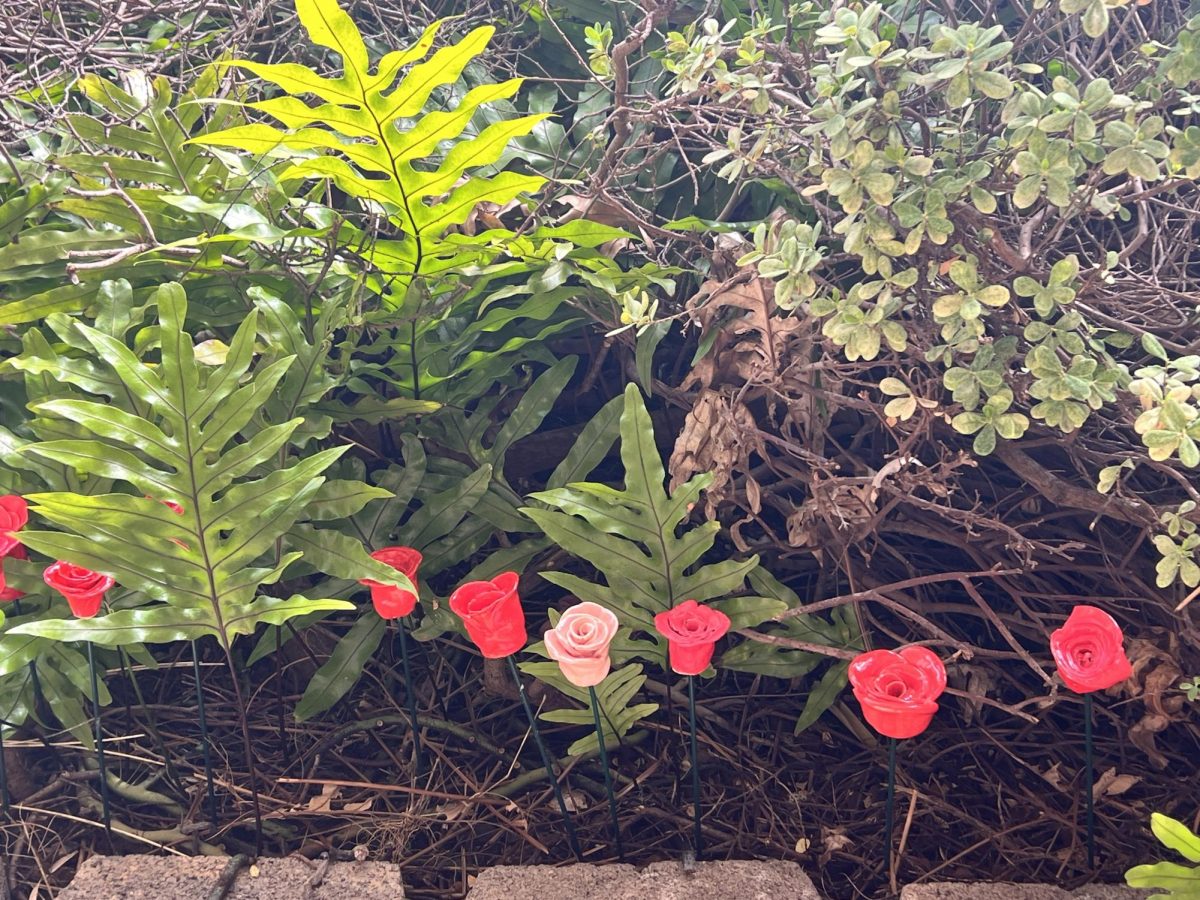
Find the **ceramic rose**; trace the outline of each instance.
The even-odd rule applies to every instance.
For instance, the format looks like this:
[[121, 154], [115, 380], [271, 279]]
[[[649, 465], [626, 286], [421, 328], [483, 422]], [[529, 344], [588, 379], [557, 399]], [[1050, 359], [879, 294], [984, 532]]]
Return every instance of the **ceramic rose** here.
[[8, 586], [4, 575], [3, 566], [3, 562], [4, 558], [9, 558], [21, 560], [27, 559], [27, 551], [24, 546], [19, 544], [8, 553], [6, 557], [0, 558], [0, 603], [13, 601], [19, 599], [24, 596], [24, 592], [12, 587]]
[[92, 618], [98, 613], [105, 594], [115, 583], [112, 577], [62, 561], [57, 561], [45, 569], [43, 577], [46, 584], [58, 591], [65, 597], [74, 615], [79, 618]]
[[718, 610], [700, 604], [690, 598], [670, 610], [655, 615], [655, 629], [669, 640], [669, 661], [672, 671], [682, 675], [698, 675], [707, 669], [713, 655], [716, 641], [726, 634], [731, 624], [729, 618]]
[[1109, 614], [1098, 608], [1086, 604], [1075, 607], [1062, 627], [1053, 632], [1050, 639], [1051, 650], [1060, 676], [1070, 690], [1082, 694], [1106, 689], [1127, 679], [1132, 675], [1132, 666], [1123, 649], [1124, 636], [1119, 625]]
[[475, 643], [485, 658], [503, 659], [522, 649], [527, 642], [525, 619], [517, 589], [520, 576], [514, 572], [505, 572], [488, 581], [469, 582], [458, 588], [450, 597], [448, 603], [452, 611], [461, 618], [470, 639]]
[[942, 661], [929, 648], [914, 646], [904, 648], [899, 651], [877, 650], [860, 654], [849, 665], [849, 679], [868, 723], [883, 736], [900, 739], [915, 737], [927, 728], [938, 708], [937, 700], [946, 687], [946, 673]]
[[20, 530], [28, 523], [28, 508], [25, 499], [18, 495], [2, 495], [0, 499], [0, 558], [10, 555], [16, 547], [21, 546], [20, 541], [14, 534]]
[[552, 630], [545, 632], [544, 637], [547, 653], [552, 660], [558, 662], [563, 675], [575, 686], [585, 688], [599, 685], [609, 673], [611, 666], [610, 645], [619, 627], [618, 619], [613, 612], [593, 602], [581, 602], [567, 609]]
[[[409, 615], [415, 608], [418, 598], [416, 592], [395, 585], [385, 584], [369, 579], [361, 579], [360, 583], [370, 587], [372, 602], [377, 613], [383, 619], [393, 619]], [[394, 568], [409, 578], [415, 590], [417, 584], [417, 572], [424, 556], [412, 547], [394, 546], [379, 549], [371, 554], [372, 558]]]

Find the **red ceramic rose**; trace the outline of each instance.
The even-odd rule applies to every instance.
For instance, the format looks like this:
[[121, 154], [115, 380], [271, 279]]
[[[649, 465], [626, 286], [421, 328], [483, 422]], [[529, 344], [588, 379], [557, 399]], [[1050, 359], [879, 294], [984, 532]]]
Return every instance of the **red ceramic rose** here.
[[1123, 648], [1123, 633], [1116, 621], [1104, 611], [1093, 606], [1081, 605], [1075, 607], [1062, 627], [1052, 633], [1050, 641], [1052, 653], [1060, 675], [1068, 688], [1077, 693], [1083, 694], [1106, 689], [1127, 679], [1132, 675], [1132, 668]]
[[[0, 602], [9, 602], [19, 599], [24, 596], [24, 592], [12, 587], [7, 586], [3, 570], [3, 558], [0, 558]], [[7, 554], [7, 558], [22, 560], [27, 559], [27, 551], [24, 546], [19, 544]]]
[[[401, 587], [382, 583], [368, 579], [361, 579], [359, 582], [369, 587], [374, 608], [381, 618], [392, 619], [409, 615], [414, 609], [418, 599], [416, 593]], [[417, 584], [417, 570], [423, 558], [421, 552], [408, 547], [394, 546], [382, 548], [372, 553], [370, 557], [399, 571], [409, 578], [415, 588]]]
[[655, 629], [669, 640], [669, 660], [672, 671], [682, 675], [699, 675], [707, 668], [713, 655], [716, 641], [726, 634], [731, 624], [729, 618], [718, 610], [700, 604], [690, 598], [670, 610], [655, 615]]
[[877, 650], [860, 654], [849, 665], [849, 679], [868, 723], [884, 736], [900, 739], [913, 737], [926, 730], [938, 708], [937, 699], [946, 687], [946, 672], [942, 662], [928, 647], [904, 647], [901, 651]]
[[43, 577], [46, 584], [58, 591], [66, 598], [74, 615], [79, 618], [92, 618], [98, 613], [105, 593], [113, 586], [114, 581], [112, 577], [59, 560], [44, 570]]
[[486, 658], [501, 659], [509, 656], [523, 648], [527, 642], [525, 620], [517, 590], [519, 576], [514, 572], [505, 572], [488, 581], [469, 582], [458, 588], [448, 600], [451, 610], [462, 619], [468, 635]]
[[14, 535], [28, 523], [28, 510], [26, 501], [20, 495], [2, 495], [0, 499], [0, 558], [10, 555], [16, 547], [21, 546], [19, 539]]

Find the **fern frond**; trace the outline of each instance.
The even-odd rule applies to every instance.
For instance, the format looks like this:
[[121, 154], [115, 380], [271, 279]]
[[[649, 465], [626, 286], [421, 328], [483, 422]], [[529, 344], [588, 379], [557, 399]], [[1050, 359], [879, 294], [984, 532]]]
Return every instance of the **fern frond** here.
[[[530, 507], [521, 510], [563, 549], [591, 563], [604, 577], [604, 585], [565, 572], [544, 572], [543, 577], [583, 600], [594, 601], [616, 612], [627, 629], [647, 635], [651, 641], [625, 639], [614, 642], [614, 659], [623, 660], [636, 655], [666, 666], [666, 643], [654, 629], [653, 616], [687, 599], [705, 601], [724, 597], [741, 589], [747, 575], [758, 566], [758, 557], [697, 565], [714, 544], [719, 524], [710, 521], [692, 529], [680, 529], [711, 476], [699, 475], [668, 494], [664, 486], [666, 475], [656, 446], [651, 420], [636, 384], [628, 385], [620, 422], [621, 458], [626, 472], [624, 489], [582, 481], [529, 495], [553, 509]], [[740, 628], [755, 626], [787, 608], [785, 603], [771, 598], [737, 597], [716, 602]]]
[[[324, 473], [346, 448], [322, 449], [284, 468], [279, 455], [303, 420], [300, 416], [264, 426], [251, 421], [268, 400], [278, 397], [296, 357], [284, 354], [252, 370], [259, 313], [253, 310], [231, 340], [223, 364], [209, 367], [198, 362], [192, 337], [183, 330], [188, 304], [180, 284], [163, 285], [153, 299], [159, 314], [160, 363], [148, 365], [118, 337], [73, 320], [69, 339], [89, 345], [97, 372], [110, 371], [125, 392], [124, 405], [68, 396], [36, 402], [34, 430], [42, 437], [52, 422], [67, 423], [69, 437], [22, 444], [19, 454], [133, 486], [134, 493], [83, 494], [65, 490], [28, 494], [33, 512], [64, 531], [23, 530], [22, 541], [39, 552], [112, 575], [123, 586], [158, 603], [85, 621], [38, 620], [12, 631], [62, 640], [87, 640], [110, 645], [146, 641], [171, 641], [216, 635], [224, 645], [262, 623], [279, 624], [295, 616], [353, 607], [345, 601], [260, 597], [259, 585], [276, 582], [301, 553], [275, 554], [276, 542], [317, 503], [353, 509], [386, 492], [339, 483], [329, 492]], [[380, 581], [408, 585], [407, 578], [370, 558], [359, 543], [349, 552], [352, 570]], [[41, 356], [37, 367], [60, 382], [80, 382], [78, 369]], [[174, 512], [163, 501], [179, 504], [184, 512]]]
[[387, 54], [372, 71], [361, 35], [350, 16], [333, 0], [295, 0], [301, 21], [314, 44], [330, 49], [341, 58], [343, 74], [328, 78], [300, 64], [234, 60], [227, 63], [273, 83], [288, 94], [248, 105], [276, 120], [282, 127], [259, 123], [239, 126], [198, 136], [192, 143], [235, 148], [257, 154], [289, 152], [293, 159], [278, 177], [329, 179], [343, 192], [382, 208], [399, 235], [387, 241], [387, 252], [374, 259], [369, 248], [363, 250], [380, 267], [401, 298], [388, 301], [395, 308], [413, 279], [432, 274], [471, 251], [462, 241], [446, 241], [448, 229], [463, 224], [481, 201], [505, 204], [522, 193], [538, 191], [545, 178], [508, 171], [490, 174], [482, 170], [499, 162], [513, 139], [528, 134], [546, 115], [536, 114], [495, 122], [467, 137], [464, 133], [482, 105], [510, 98], [520, 89], [521, 79], [482, 85], [467, 92], [452, 109], [421, 113], [434, 91], [456, 82], [467, 65], [485, 48], [495, 29], [489, 26], [476, 28], [460, 41], [429, 54], [441, 23], [430, 26], [413, 46]]

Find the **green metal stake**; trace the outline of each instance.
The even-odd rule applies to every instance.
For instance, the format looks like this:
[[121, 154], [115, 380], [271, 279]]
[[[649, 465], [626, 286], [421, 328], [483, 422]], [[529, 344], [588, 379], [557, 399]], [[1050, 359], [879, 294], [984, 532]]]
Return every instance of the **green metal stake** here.
[[[10, 798], [6, 767], [3, 730], [7, 722], [0, 717], [0, 814], [7, 819], [10, 815]], [[20, 610], [19, 600], [13, 600], [14, 616], [20, 616]]]
[[399, 632], [399, 641], [405, 685], [406, 698], [414, 745], [414, 780], [420, 777], [424, 768], [424, 757], [420, 733], [416, 696], [411, 672], [407, 637], [405, 627], [402, 621], [397, 621], [396, 626]]
[[6, 724], [3, 719], [0, 719], [0, 813], [7, 819], [10, 815], [10, 798], [7, 778], [3, 732], [4, 725]]
[[95, 721], [95, 744], [99, 774], [103, 821], [104, 828], [110, 843], [112, 842], [111, 811], [104, 752], [104, 745], [99, 698], [99, 683], [94, 658], [94, 644], [90, 641], [86, 641], [88, 662], [91, 679], [93, 713]]
[[625, 861], [616, 801], [602, 725], [600, 707], [594, 687], [589, 686], [588, 690], [591, 703], [599, 749], [599, 756], [603, 772], [618, 859], [621, 863]]
[[215, 829], [219, 826], [217, 804], [215, 794], [213, 768], [211, 754], [211, 748], [206, 717], [206, 710], [202, 686], [197, 644], [193, 639], [192, 646], [194, 683], [196, 692], [198, 711], [198, 722], [200, 731], [206, 782], [206, 797], [210, 821]]
[[552, 765], [551, 758], [547, 750], [536, 722], [536, 718], [528, 698], [512, 655], [507, 658], [509, 670], [517, 685], [520, 698], [545, 769], [550, 782], [566, 828], [570, 847], [577, 860], [582, 862], [582, 855], [571, 816], [568, 810]]
[[1091, 693], [1084, 695], [1085, 735], [1085, 775], [1084, 786], [1085, 790], [1086, 840], [1087, 862], [1089, 870], [1094, 869], [1095, 865], [1094, 802], [1093, 792], [1094, 776], [1093, 733], [1093, 705]]
[[699, 862], [702, 858], [702, 842], [700, 785], [695, 698], [695, 676], [688, 675], [688, 696], [690, 739], [690, 754], [692, 789], [694, 832], [693, 838], [695, 858]]
[[885, 851], [888, 871], [891, 871], [893, 849], [892, 845], [894, 824], [895, 800], [896, 739], [888, 737], [888, 755], [887, 788], [885, 811]]

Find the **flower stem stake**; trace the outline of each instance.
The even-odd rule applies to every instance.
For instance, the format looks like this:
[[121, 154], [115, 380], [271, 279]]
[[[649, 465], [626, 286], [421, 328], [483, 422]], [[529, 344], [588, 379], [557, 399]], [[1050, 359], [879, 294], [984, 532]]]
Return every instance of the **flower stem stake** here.
[[898, 651], [882, 650], [867, 651], [854, 658], [849, 665], [849, 679], [867, 721], [876, 731], [888, 738], [888, 761], [884, 835], [888, 869], [891, 880], [895, 882], [892, 849], [895, 803], [895, 777], [897, 740], [915, 737], [926, 730], [938, 708], [937, 700], [946, 687], [946, 674], [943, 662], [927, 647], [909, 646]]
[[214, 829], [219, 827], [219, 822], [215, 792], [211, 748], [207, 725], [206, 709], [202, 685], [197, 642], [192, 639], [193, 672], [198, 711], [198, 718], [206, 783], [206, 801], [210, 820]]
[[[193, 639], [191, 643], [194, 685], [196, 694], [198, 722], [205, 775], [206, 795], [206, 803], [211, 824], [215, 829], [219, 824], [215, 791], [210, 738], [208, 733], [206, 709], [201, 679], [201, 672], [197, 642]], [[177, 515], [183, 516], [185, 510], [181, 504], [168, 499], [159, 501]], [[187, 544], [175, 538], [170, 538], [172, 542], [187, 550]], [[276, 653], [279, 654], [279, 626], [276, 626]], [[276, 681], [277, 685], [282, 685], [282, 667]], [[282, 711], [282, 696], [280, 688], [279, 704]], [[155, 499], [147, 494], [146, 499]]]
[[1083, 697], [1085, 748], [1085, 822], [1087, 865], [1090, 870], [1095, 868], [1095, 860], [1094, 792], [1092, 787], [1094, 783], [1093, 710], [1092, 696], [1089, 692]]
[[612, 779], [608, 754], [604, 736], [599, 702], [594, 687], [589, 687], [588, 692], [593, 714], [598, 744], [598, 751], [603, 773], [618, 860], [624, 862], [625, 858], [621, 834], [618, 810]]
[[5, 753], [3, 735], [3, 729], [6, 723], [0, 718], [0, 813], [6, 820], [10, 815], [10, 799], [6, 768], [6, 764], [4, 758]]
[[701, 798], [695, 696], [695, 676], [689, 674], [687, 679], [688, 687], [689, 735], [691, 781], [692, 787], [693, 825], [693, 842], [695, 859], [699, 861], [702, 857], [703, 842], [701, 820]]
[[470, 639], [487, 659], [506, 659], [509, 671], [517, 686], [521, 702], [565, 825], [571, 850], [578, 861], [582, 858], [573, 822], [522, 681], [512, 656], [527, 644], [525, 620], [517, 590], [520, 576], [514, 572], [504, 572], [489, 581], [468, 582], [453, 592], [448, 601], [451, 610], [460, 617]]
[[895, 781], [897, 740], [892, 737], [887, 738], [888, 756], [885, 813], [885, 845], [888, 849], [889, 859], [889, 871], [891, 864], [890, 860], [893, 841], [895, 806]]
[[554, 771], [550, 755], [546, 747], [518, 670], [513, 658], [510, 654], [506, 659], [510, 673], [517, 685], [520, 698], [544, 767], [550, 781], [554, 795], [566, 828], [570, 847], [577, 860], [582, 862], [582, 856], [572, 818], [565, 802], [558, 779]]
[[619, 860], [625, 862], [617, 805], [603, 729], [600, 704], [594, 687], [602, 683], [611, 670], [610, 645], [620, 625], [615, 613], [594, 602], [582, 602], [571, 607], [564, 612], [552, 630], [545, 632], [544, 637], [547, 655], [558, 664], [563, 675], [574, 686], [587, 689], [594, 720], [599, 756], [603, 772], [615, 844]]
[[1050, 646], [1059, 674], [1067, 688], [1083, 696], [1085, 753], [1085, 815], [1087, 863], [1089, 869], [1095, 868], [1093, 712], [1092, 692], [1109, 689], [1132, 676], [1132, 666], [1123, 649], [1124, 635], [1116, 621], [1101, 609], [1088, 605], [1081, 605], [1073, 608], [1064, 625], [1051, 634]]
[[416, 699], [411, 672], [406, 632], [402, 621], [397, 621], [412, 613], [417, 603], [417, 572], [424, 556], [413, 548], [399, 546], [380, 548], [371, 554], [372, 558], [393, 568], [405, 575], [412, 583], [414, 591], [364, 578], [360, 582], [370, 588], [372, 603], [378, 615], [398, 630], [403, 672], [405, 681], [406, 701], [414, 747], [414, 779], [420, 776], [424, 766]]
[[421, 739], [416, 698], [416, 693], [412, 686], [413, 682], [410, 664], [408, 641], [406, 630], [402, 623], [397, 623], [402, 666], [406, 688], [406, 702], [411, 724], [414, 743], [414, 778], [419, 778], [424, 768], [424, 757]]
[[[47, 585], [61, 593], [67, 601], [76, 618], [92, 618], [98, 613], [106, 593], [115, 583], [113, 577], [59, 560], [43, 570], [43, 579]], [[104, 753], [104, 743], [100, 710], [98, 677], [95, 664], [93, 641], [87, 642], [88, 663], [91, 679], [92, 704], [95, 723], [95, 743], [99, 776], [104, 828], [111, 844], [112, 839], [110, 802]]]
[[709, 667], [717, 641], [727, 633], [731, 624], [728, 616], [716, 609], [698, 604], [694, 599], [688, 599], [669, 610], [656, 615], [654, 622], [656, 630], [668, 640], [669, 665], [674, 673], [688, 676], [689, 749], [692, 790], [693, 822], [693, 845], [695, 860], [702, 859], [703, 849], [699, 762], [695, 699], [695, 678]]
[[94, 658], [94, 644], [89, 639], [86, 643], [91, 683], [93, 715], [95, 723], [95, 745], [99, 775], [103, 822], [106, 834], [111, 843], [112, 838], [111, 823], [111, 810], [104, 752], [104, 741], [100, 708], [98, 695], [99, 691], [97, 673]]
[[[15, 615], [22, 615], [19, 600], [23, 592], [7, 586], [3, 571], [3, 560], [10, 556], [19, 559], [26, 559], [25, 549], [15, 534], [26, 525], [28, 520], [28, 508], [25, 499], [18, 495], [0, 495], [0, 602], [12, 601]], [[4, 720], [0, 718], [0, 813], [7, 819], [10, 814], [10, 803], [3, 736]]]

